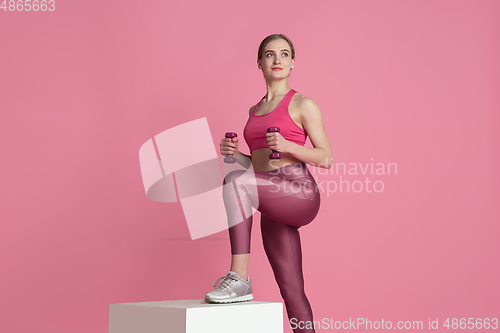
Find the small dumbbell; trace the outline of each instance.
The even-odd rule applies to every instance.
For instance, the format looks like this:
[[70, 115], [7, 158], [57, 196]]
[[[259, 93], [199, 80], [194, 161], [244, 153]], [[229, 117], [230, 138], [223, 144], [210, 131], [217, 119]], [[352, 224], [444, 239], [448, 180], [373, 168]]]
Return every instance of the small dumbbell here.
[[[274, 150], [272, 150], [272, 152], [269, 156], [270, 159], [280, 159], [282, 158], [282, 154], [281, 153]], [[268, 133], [277, 132], [279, 133], [280, 132], [280, 128], [278, 127], [271, 127], [267, 129], [267, 131]]]
[[[226, 163], [234, 163], [236, 162], [236, 158], [233, 157], [233, 155], [229, 154], [225, 156], [224, 161]], [[233, 138], [237, 137], [237, 134], [233, 132], [228, 132], [226, 133], [225, 134], [225, 138]]]

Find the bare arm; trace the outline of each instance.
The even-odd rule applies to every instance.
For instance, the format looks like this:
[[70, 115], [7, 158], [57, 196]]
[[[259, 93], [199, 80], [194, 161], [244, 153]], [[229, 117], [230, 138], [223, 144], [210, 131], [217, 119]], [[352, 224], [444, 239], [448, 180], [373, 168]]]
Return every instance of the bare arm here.
[[322, 113], [319, 107], [313, 99], [305, 97], [300, 102], [299, 107], [301, 114], [302, 124], [309, 136], [314, 148], [311, 148], [303, 146], [290, 142], [290, 154], [303, 162], [328, 169], [333, 165], [333, 158], [331, 149], [327, 134], [324, 126]]
[[236, 160], [239, 164], [247, 169], [252, 165], [251, 155], [247, 155], [242, 153], [238, 150], [237, 150], [235, 155], [232, 156], [236, 158]]

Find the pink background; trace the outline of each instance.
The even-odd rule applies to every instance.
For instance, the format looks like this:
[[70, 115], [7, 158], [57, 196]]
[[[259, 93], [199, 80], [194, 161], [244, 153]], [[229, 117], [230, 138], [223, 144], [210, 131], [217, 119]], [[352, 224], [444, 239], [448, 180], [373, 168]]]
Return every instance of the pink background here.
[[[0, 138], [2, 155], [0, 229], [0, 332], [107, 332], [109, 303], [203, 298], [214, 280], [229, 271], [230, 253], [227, 231], [191, 242], [180, 203], [162, 204], [146, 199], [139, 167], [138, 150], [145, 141], [168, 128], [206, 116], [217, 148], [226, 130], [242, 134], [249, 108], [266, 93], [265, 82], [255, 60], [260, 41], [271, 33], [282, 33], [293, 39], [297, 59], [288, 85], [316, 101], [321, 108], [336, 163], [397, 163], [398, 175], [369, 175], [369, 179], [384, 181], [383, 193], [322, 193], [322, 207], [315, 221], [301, 229], [306, 289], [316, 320], [366, 318], [373, 321], [421, 320], [427, 328], [428, 319], [465, 318], [500, 318], [499, 237], [499, 150], [500, 26], [498, 1], [330, 1], [247, 2], [221, 1], [173, 2], [145, 1], [57, 1], [55, 12], [0, 12]], [[261, 244], [260, 213], [255, 213], [249, 274], [254, 282], [255, 301], [283, 301]], [[318, 182], [339, 181], [333, 166], [328, 175], [317, 175]], [[346, 176], [345, 180], [364, 180], [366, 176]], [[242, 142], [241, 151], [248, 153], [248, 147]]]

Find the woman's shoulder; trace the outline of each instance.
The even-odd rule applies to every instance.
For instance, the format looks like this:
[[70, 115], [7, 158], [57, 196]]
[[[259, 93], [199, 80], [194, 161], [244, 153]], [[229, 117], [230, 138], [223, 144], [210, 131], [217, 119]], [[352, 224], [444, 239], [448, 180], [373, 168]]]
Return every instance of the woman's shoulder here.
[[294, 104], [291, 106], [294, 107], [301, 111], [306, 111], [308, 110], [317, 108], [317, 105], [315, 101], [311, 98], [298, 92], [296, 92], [293, 96], [290, 102], [290, 104]]
[[260, 102], [261, 101], [262, 101], [262, 97], [260, 101], [259, 99], [259, 101], [250, 107], [249, 112], [249, 116], [251, 116], [251, 115]]
[[249, 117], [250, 117], [256, 107], [258, 103], [256, 103], [256, 104], [250, 107], [249, 112]]

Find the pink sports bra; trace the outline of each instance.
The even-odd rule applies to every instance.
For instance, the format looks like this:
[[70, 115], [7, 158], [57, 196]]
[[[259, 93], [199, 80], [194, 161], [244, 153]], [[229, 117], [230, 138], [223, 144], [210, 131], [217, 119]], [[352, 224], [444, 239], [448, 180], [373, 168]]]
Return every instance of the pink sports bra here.
[[273, 111], [263, 115], [254, 115], [260, 104], [260, 100], [246, 123], [243, 134], [251, 153], [254, 149], [269, 148], [269, 146], [266, 142], [266, 134], [269, 127], [275, 126], [280, 127], [280, 133], [285, 139], [300, 145], [304, 146], [307, 136], [307, 132], [296, 124], [289, 114], [288, 107], [291, 99], [296, 92], [293, 88], [284, 97]]

